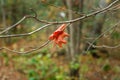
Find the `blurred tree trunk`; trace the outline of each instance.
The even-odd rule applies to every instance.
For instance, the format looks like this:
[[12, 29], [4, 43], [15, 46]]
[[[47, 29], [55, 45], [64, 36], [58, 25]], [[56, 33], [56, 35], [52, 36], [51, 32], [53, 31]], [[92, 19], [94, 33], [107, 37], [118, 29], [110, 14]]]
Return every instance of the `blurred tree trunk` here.
[[[68, 29], [68, 33], [70, 34], [69, 45], [69, 50], [68, 48], [69, 51], [68, 52], [70, 53], [72, 60], [74, 60], [75, 54], [79, 54], [80, 52], [80, 41], [81, 43], [80, 39], [81, 41], [82, 27], [82, 21], [78, 21], [80, 22], [72, 23]], [[68, 15], [69, 20], [71, 20], [78, 17], [82, 17], [79, 15], [73, 14], [72, 10], [74, 9], [72, 8], [77, 8], [79, 12], [81, 12], [82, 14], [83, 8], [83, 0], [75, 0], [74, 3], [72, 0], [66, 0], [67, 6], [69, 10]], [[75, 5], [75, 1], [78, 3], [76, 4]]]
[[[77, 42], [76, 45], [76, 53], [80, 54], [80, 45], [82, 33], [82, 30], [83, 22], [81, 21], [78, 22], [77, 32], [77, 36], [76, 39], [77, 37], [76, 42]], [[80, 13], [84, 12], [83, 11], [83, 3], [84, 1], [83, 0], [79, 0], [79, 6], [78, 4], [79, 9], [78, 7]], [[80, 15], [80, 17], [81, 17], [81, 16]]]
[[[80, 48], [81, 36], [82, 32], [81, 34], [82, 30], [82, 23], [80, 20], [79, 22], [73, 23], [72, 23], [68, 29], [68, 33], [70, 34], [69, 45], [68, 46], [68, 50], [67, 48], [68, 52], [66, 52], [70, 54], [70, 59], [71, 57], [70, 61], [74, 63], [71, 65], [78, 64], [79, 64], [77, 59], [76, 56], [77, 55], [80, 53]], [[68, 15], [68, 19], [71, 20], [75, 18], [80, 17], [80, 15], [73, 14], [72, 10], [75, 8], [78, 8], [76, 9], [80, 11], [78, 12], [82, 12], [83, 10], [83, 0], [74, 0], [76, 1], [70, 0], [66, 0], [66, 3], [69, 10]], [[77, 78], [78, 79], [80, 74], [79, 73], [79, 67], [75, 68], [77, 69], [71, 68], [70, 69], [70, 75], [73, 79], [71, 80], [77, 80], [74, 78]]]
[[[104, 25], [104, 23], [106, 18], [106, 13], [100, 13], [100, 14], [96, 15], [94, 22], [95, 21], [93, 26], [93, 29], [91, 33], [91, 36], [93, 39], [95, 38], [102, 33], [102, 29]], [[99, 1], [99, 6], [100, 8], [104, 8], [107, 7], [111, 1], [111, 0], [101, 0]], [[90, 48], [90, 52], [91, 50], [94, 50], [94, 51], [92, 51], [92, 56], [98, 58], [102, 56], [100, 56], [95, 52], [96, 48], [93, 48], [93, 47]], [[104, 53], [105, 52], [106, 55], [109, 55], [107, 54], [107, 51], [102, 49], [99, 49], [101, 51], [101, 53]], [[86, 44], [86, 50], [88, 46], [88, 44]], [[95, 42], [94, 45], [98, 44]], [[93, 40], [91, 40], [89, 42], [92, 42]], [[103, 51], [105, 51], [103, 52]]]
[[[3, 22], [2, 27], [3, 25], [4, 29], [8, 27], [5, 26], [7, 26], [6, 21], [6, 15], [5, 4], [5, 0], [1, 0], [1, 6], [2, 18], [2, 24]], [[9, 38], [6, 38], [2, 41], [5, 41], [5, 43], [9, 43]], [[5, 34], [8, 34], [10, 32], [6, 31]], [[4, 42], [3, 43], [4, 45]]]
[[[17, 8], [18, 5], [17, 0], [14, 0], [13, 4], [11, 6], [11, 12], [12, 20], [12, 24], [15, 24], [17, 20], [17, 16], [20, 14], [19, 10]], [[16, 27], [12, 29], [14, 30], [12, 31], [14, 34], [17, 33], [17, 28]], [[19, 14], [17, 13], [19, 12]]]
[[[73, 61], [74, 58], [74, 52], [75, 54], [74, 45], [74, 41], [73, 43], [74, 39], [74, 35], [72, 34], [74, 34], [73, 30], [74, 30], [73, 24], [72, 23], [68, 29], [68, 33], [70, 34], [69, 44], [68, 49], [69, 47], [68, 51], [69, 49], [70, 56]], [[72, 0], [66, 0], [67, 6], [69, 10], [68, 15], [69, 20], [72, 20], [73, 19], [72, 10], [71, 12], [72, 8]]]
[[6, 28], [6, 14], [5, 7], [4, 0], [1, 0], [1, 6], [2, 18], [2, 22], [4, 27]]

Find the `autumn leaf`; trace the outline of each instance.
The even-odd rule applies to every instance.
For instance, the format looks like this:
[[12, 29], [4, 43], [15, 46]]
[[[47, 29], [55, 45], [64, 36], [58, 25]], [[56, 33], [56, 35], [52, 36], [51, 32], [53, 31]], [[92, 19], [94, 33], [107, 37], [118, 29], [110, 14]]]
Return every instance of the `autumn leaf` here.
[[64, 38], [70, 36], [65, 32], [64, 31], [67, 26], [66, 24], [62, 24], [57, 30], [53, 32], [54, 33], [50, 35], [49, 40], [53, 40], [54, 44], [56, 45], [56, 44], [60, 47], [62, 47], [62, 44], [66, 44], [67, 43], [65, 39], [64, 41]]

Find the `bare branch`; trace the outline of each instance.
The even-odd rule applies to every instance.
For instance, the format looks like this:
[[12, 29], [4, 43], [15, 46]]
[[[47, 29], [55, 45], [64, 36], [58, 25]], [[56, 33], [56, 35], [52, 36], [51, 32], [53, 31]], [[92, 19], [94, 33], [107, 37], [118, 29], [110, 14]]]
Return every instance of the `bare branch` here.
[[[29, 36], [45, 28], [50, 26], [51, 25], [53, 24], [47, 24], [31, 32], [22, 34], [18, 34], [8, 35], [1, 35], [0, 38], [4, 38], [13, 37], [18, 37], [25, 36]], [[69, 24], [71, 23], [67, 24], [67, 26], [71, 25]]]
[[25, 16], [15, 24], [2, 31], [1, 30], [0, 34], [2, 34], [9, 30], [13, 28], [19, 24], [27, 18]]
[[[31, 32], [22, 34], [18, 34], [6, 35], [1, 35], [0, 38], [14, 37], [27, 36], [31, 35], [47, 27], [51, 25], [57, 24], [70, 23], [68, 25], [71, 23], [78, 22], [76, 21], [82, 20], [89, 17], [93, 16], [100, 13], [108, 11], [113, 5], [119, 1], [120, 1], [120, 0], [115, 0], [115, 1], [110, 4], [110, 5], [105, 8], [99, 10], [88, 14], [78, 18], [72, 20], [64, 21], [55, 22], [54, 20], [54, 22], [50, 22], [45, 20], [41, 20], [37, 18], [37, 14], [32, 8], [31, 10], [35, 15], [34, 16], [28, 15], [24, 16], [23, 18], [13, 25], [0, 32], [0, 34], [6, 33], [5, 32], [10, 30], [11, 29], [15, 27], [26, 19], [29, 18], [31, 18], [39, 22], [47, 24]], [[27, 54], [40, 49], [47, 45], [50, 41], [49, 40], [42, 45], [36, 48], [23, 52], [18, 51], [9, 49], [9, 48], [4, 47], [0, 48], [0, 50], [4, 50], [3, 49], [14, 53], [25, 54]], [[120, 22], [118, 22], [118, 23], [113, 26], [115, 27], [112, 27], [107, 30], [95, 39], [91, 44], [92, 44], [97, 40], [103, 35], [110, 30], [117, 26]], [[89, 49], [92, 45], [90, 45], [87, 50], [88, 52]]]
[[111, 11], [116, 10], [120, 9], [120, 4], [117, 5], [109, 9], [109, 10], [113, 10]]
[[0, 34], [2, 34], [11, 29], [15, 27], [25, 20], [25, 19], [30, 18], [32, 18], [39, 22], [48, 24], [49, 23], [43, 20], [39, 20], [37, 17], [29, 15], [27, 15], [23, 17], [23, 18], [13, 25], [0, 32]]
[[[41, 46], [27, 51], [23, 52], [18, 51], [9, 49], [10, 48], [4, 47], [0, 48], [0, 50], [4, 50], [2, 49], [15, 53], [24, 54], [33, 53], [31, 52], [36, 51], [42, 48], [47, 45], [50, 41], [49, 39], [48, 41], [47, 41], [42, 45]], [[16, 37], [23, 36], [27, 36], [39, 31], [40, 30], [49, 26], [53, 24], [48, 24], [46, 25], [45, 25], [29, 33], [23, 34], [11, 35], [1, 36], [2, 38], [5, 37], [3, 38], [12, 37]], [[67, 26], [71, 25], [69, 24], [71, 23], [67, 24]]]
[[33, 16], [29, 15], [25, 16], [15, 24], [9, 27], [1, 32], [0, 33], [1, 34], [2, 34], [7, 31], [15, 27], [23, 21], [28, 18], [30, 18], [34, 19], [39, 22], [49, 24], [59, 24], [68, 23], [72, 23], [77, 21], [82, 20], [84, 19], [92, 16], [100, 13], [106, 11], [110, 8], [116, 3], [119, 1], [120, 1], [120, 0], [116, 0], [113, 2], [108, 6], [100, 10], [94, 12], [87, 15], [85, 15], [81, 17], [71, 20], [65, 21], [53, 22], [49, 22], [45, 20], [41, 20], [37, 18], [37, 14], [32, 8], [32, 10], [35, 14], [35, 16]]
[[50, 23], [57, 24], [68, 23], [72, 23], [77, 21], [82, 20], [84, 19], [95, 15], [106, 11], [110, 8], [115, 4], [120, 1], [120, 0], [115, 0], [115, 1], [111, 3], [111, 4], [104, 8], [97, 11], [91, 13], [78, 18], [72, 20], [66, 21], [53, 22], [47, 22]]
[[47, 27], [53, 24], [47, 24], [31, 32], [22, 34], [18, 34], [8, 35], [1, 35], [0, 38], [3, 38], [14, 37], [27, 36], [31, 35]]
[[18, 51], [9, 49], [10, 48], [4, 47], [0, 48], [0, 50], [4, 50], [3, 49], [14, 53], [23, 54], [28, 54], [38, 50], [46, 46], [50, 41], [49, 40], [45, 42], [45, 43], [38, 47], [27, 51], [23, 52]]
[[96, 41], [109, 31], [113, 29], [119, 25], [120, 23], [120, 21], [108, 29], [106, 30], [94, 40], [92, 41], [91, 45], [89, 45], [86, 51], [87, 53], [88, 51]]
[[88, 43], [88, 44], [95, 48], [111, 48], [111, 49], [120, 47], [120, 44], [119, 44], [115, 46], [102, 45], [98, 46], [94, 45], [89, 42]]

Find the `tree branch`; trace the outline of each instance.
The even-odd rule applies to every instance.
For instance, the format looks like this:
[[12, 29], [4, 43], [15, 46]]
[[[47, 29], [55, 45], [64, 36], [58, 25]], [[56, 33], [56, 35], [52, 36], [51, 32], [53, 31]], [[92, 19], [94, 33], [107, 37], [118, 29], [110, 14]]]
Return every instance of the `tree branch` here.
[[90, 43], [89, 41], [90, 44], [87, 49], [86, 52], [88, 52], [88, 51], [96, 41], [109, 31], [113, 29], [119, 25], [120, 24], [120, 20], [119, 22], [113, 25], [113, 26], [106, 30], [94, 40]]
[[110, 8], [116, 3], [119, 1], [120, 1], [120, 0], [116, 0], [113, 2], [108, 6], [102, 9], [89, 14], [83, 16], [72, 20], [65, 21], [61, 21], [57, 22], [59, 21], [55, 22], [49, 22], [45, 20], [41, 20], [37, 18], [37, 13], [32, 9], [31, 9], [35, 14], [35, 16], [27, 15], [25, 16], [15, 24], [9, 27], [1, 32], [0, 33], [1, 34], [2, 34], [7, 31], [15, 27], [26, 19], [29, 18], [31, 18], [39, 22], [49, 24], [59, 24], [68, 23], [72, 23], [77, 21], [82, 20], [84, 19], [92, 16], [100, 13], [106, 11]]
[[91, 45], [91, 47], [96, 48], [111, 48], [111, 49], [120, 47], [120, 44], [114, 46], [102, 45], [98, 46], [91, 44], [93, 43], [88, 42], [89, 45]]
[[0, 50], [6, 50], [14, 53], [23, 54], [28, 54], [38, 50], [46, 46], [50, 41], [49, 40], [45, 42], [45, 43], [38, 47], [27, 51], [23, 52], [18, 51], [9, 49], [10, 48], [4, 47], [0, 48]]
[[[16, 23], [13, 25], [0, 32], [1, 37], [0, 35], [0, 38], [14, 37], [27, 36], [28, 36], [33, 34], [45, 28], [50, 26], [51, 25], [59, 24], [68, 23], [72, 23], [76, 22], [80, 20], [82, 20], [89, 17], [94, 16], [97, 14], [108, 11], [113, 5], [119, 1], [120, 1], [120, 0], [115, 0], [115, 1], [110, 4], [110, 5], [105, 8], [99, 10], [88, 14], [78, 18], [72, 20], [62, 21], [58, 21], [50, 22], [45, 20], [41, 20], [37, 18], [37, 14], [32, 8], [31, 10], [35, 15], [34, 16], [28, 15], [25, 16]], [[47, 24], [31, 32], [22, 34], [18, 34], [6, 35], [2, 35], [1, 34], [5, 33], [5, 32], [10, 30], [15, 27], [26, 19], [29, 18], [31, 18], [39, 22]], [[42, 45], [36, 48], [23, 52], [18, 51], [9, 49], [9, 48], [4, 47], [0, 48], [0, 50], [3, 50], [4, 49], [11, 52], [15, 53], [24, 54], [31, 53], [32, 52], [40, 49], [47, 45], [50, 41], [49, 40]], [[118, 23], [113, 27], [112, 27], [107, 30], [97, 38], [90, 44], [92, 44], [103, 35], [110, 30], [119, 24], [120, 22]], [[90, 45], [87, 50], [88, 51], [91, 46], [92, 45]]]
[[31, 35], [47, 27], [53, 24], [47, 24], [35, 30], [28, 33], [20, 34], [7, 35], [1, 35], [0, 38], [5, 38], [12, 37], [16, 37], [27, 36]]

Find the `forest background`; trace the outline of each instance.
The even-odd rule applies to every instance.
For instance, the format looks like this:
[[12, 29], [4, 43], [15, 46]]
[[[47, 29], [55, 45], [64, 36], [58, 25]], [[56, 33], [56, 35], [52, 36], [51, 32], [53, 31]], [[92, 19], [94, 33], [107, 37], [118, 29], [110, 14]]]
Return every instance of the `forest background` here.
[[[120, 38], [120, 32], [119, 28], [120, 24], [120, 0], [0, 0], [0, 9], [1, 7], [0, 14], [0, 80], [6, 80], [4, 79], [15, 80], [120, 80], [120, 54], [119, 50], [120, 44], [119, 42]], [[69, 34], [69, 37], [65, 38], [67, 40], [67, 44], [63, 44], [62, 48], [57, 45], [54, 46], [53, 41], [48, 41], [49, 37], [58, 27], [63, 24], [67, 24], [67, 27], [65, 31]]]

